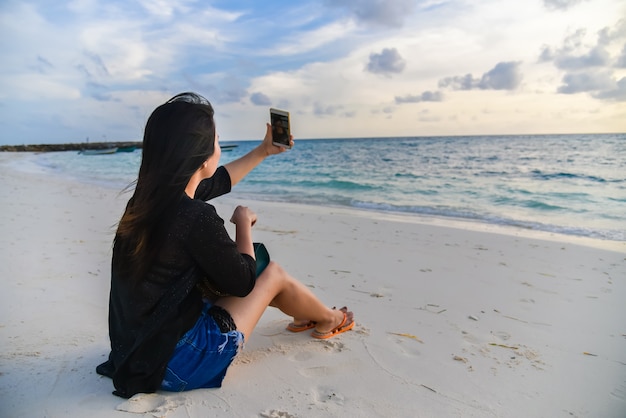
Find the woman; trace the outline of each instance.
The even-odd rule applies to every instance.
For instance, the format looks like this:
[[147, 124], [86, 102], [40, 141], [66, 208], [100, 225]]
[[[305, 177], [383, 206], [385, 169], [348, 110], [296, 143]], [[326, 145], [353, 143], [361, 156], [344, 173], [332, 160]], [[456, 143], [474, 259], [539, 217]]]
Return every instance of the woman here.
[[329, 338], [354, 327], [353, 314], [345, 308], [338, 310], [328, 308], [317, 299], [309, 289], [291, 276], [276, 263], [270, 262], [258, 277], [251, 229], [257, 220], [256, 214], [247, 207], [237, 206], [230, 220], [236, 227], [235, 242], [230, 238], [214, 207], [204, 202], [226, 193], [269, 155], [281, 153], [283, 148], [272, 145], [271, 126], [267, 125], [263, 142], [246, 156], [217, 168], [221, 153], [213, 117], [213, 108], [207, 100], [193, 93], [182, 93], [155, 109], [146, 124], [143, 142], [143, 155], [135, 190], [119, 223], [113, 249], [109, 311], [109, 328], [111, 351], [108, 361], [98, 366], [97, 372], [113, 379], [115, 394], [123, 397], [159, 390], [181, 391], [204, 387], [220, 387], [226, 371], [244, 340], [249, 337], [267, 306], [273, 306], [294, 318], [287, 328], [294, 332], [312, 329], [312, 337]]

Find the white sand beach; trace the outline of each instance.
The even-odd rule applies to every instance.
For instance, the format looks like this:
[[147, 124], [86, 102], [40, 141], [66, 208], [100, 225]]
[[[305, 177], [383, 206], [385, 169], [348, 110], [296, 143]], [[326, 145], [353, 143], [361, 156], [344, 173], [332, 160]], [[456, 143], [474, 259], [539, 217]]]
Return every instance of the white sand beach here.
[[626, 417], [626, 243], [594, 240], [441, 219], [395, 216], [333, 208], [238, 200], [236, 192], [212, 202], [227, 220], [238, 203], [252, 207], [259, 216], [254, 239], [265, 243], [272, 256], [331, 306], [347, 306], [354, 311], [357, 324], [352, 331], [326, 341], [312, 339], [307, 333], [293, 334], [284, 329], [290, 319], [270, 308], [227, 373], [223, 388], [136, 396], [128, 401], [112, 395], [112, 381], [96, 374], [95, 367], [108, 356], [107, 308], [113, 232], [129, 194], [40, 173], [15, 170], [24, 154], [4, 153], [0, 155], [0, 282], [0, 417], [15, 417], [381, 417]]

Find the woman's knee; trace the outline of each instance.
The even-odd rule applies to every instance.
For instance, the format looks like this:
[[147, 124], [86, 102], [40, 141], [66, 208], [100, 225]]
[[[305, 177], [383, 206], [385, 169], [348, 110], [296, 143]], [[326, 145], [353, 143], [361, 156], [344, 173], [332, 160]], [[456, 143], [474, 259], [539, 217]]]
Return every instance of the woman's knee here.
[[282, 266], [274, 261], [271, 261], [261, 275], [257, 279], [257, 284], [259, 281], [274, 284], [272, 285], [280, 287], [289, 280], [289, 276]]
[[281, 265], [274, 261], [270, 261], [269, 263], [261, 275], [262, 276], [266, 275], [267, 276], [274, 278], [279, 278], [277, 279], [283, 278], [286, 276], [286, 272], [282, 267]]

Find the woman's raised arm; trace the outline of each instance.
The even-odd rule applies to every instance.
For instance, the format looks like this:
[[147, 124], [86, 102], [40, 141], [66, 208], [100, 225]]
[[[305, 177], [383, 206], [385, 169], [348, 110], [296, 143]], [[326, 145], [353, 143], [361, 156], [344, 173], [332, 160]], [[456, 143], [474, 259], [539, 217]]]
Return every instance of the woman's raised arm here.
[[[272, 133], [271, 126], [268, 122], [266, 125], [266, 133], [262, 143], [247, 154], [235, 160], [224, 165], [230, 175], [231, 181], [231, 186], [233, 186], [243, 179], [247, 174], [264, 160], [268, 156], [280, 153], [285, 151], [285, 148], [278, 146], [272, 144]], [[292, 146], [293, 144], [293, 137], [291, 137]]]

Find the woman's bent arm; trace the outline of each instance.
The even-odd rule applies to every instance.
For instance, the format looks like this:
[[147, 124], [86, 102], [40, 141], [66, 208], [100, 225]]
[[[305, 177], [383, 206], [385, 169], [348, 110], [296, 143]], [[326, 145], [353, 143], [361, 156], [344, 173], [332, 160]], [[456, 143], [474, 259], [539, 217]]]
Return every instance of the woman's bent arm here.
[[251, 228], [256, 222], [257, 216], [253, 211], [246, 207], [242, 206], [237, 206], [230, 221], [236, 225], [236, 237], [235, 241], [239, 252], [243, 254], [247, 254], [254, 258], [255, 256], [252, 240], [252, 235]]

